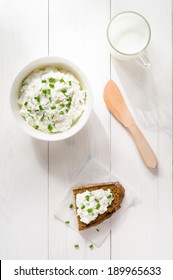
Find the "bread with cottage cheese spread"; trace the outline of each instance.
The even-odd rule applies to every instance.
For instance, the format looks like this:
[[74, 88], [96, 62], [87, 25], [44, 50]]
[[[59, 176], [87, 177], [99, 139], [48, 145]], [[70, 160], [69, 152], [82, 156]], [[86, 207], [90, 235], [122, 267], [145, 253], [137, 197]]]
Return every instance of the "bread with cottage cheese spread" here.
[[[94, 184], [76, 187], [73, 190], [74, 200], [76, 211], [77, 218], [78, 222], [78, 229], [79, 231], [87, 229], [93, 226], [95, 226], [112, 216], [112, 214], [118, 210], [121, 206], [120, 205], [125, 195], [125, 190], [123, 186], [118, 182], [112, 182], [110, 183], [106, 183]], [[106, 201], [106, 198], [99, 197], [100, 201], [94, 197], [94, 194], [96, 194], [96, 191], [101, 191], [99, 190], [103, 191], [98, 193], [106, 193], [106, 195], [108, 191], [111, 195], [108, 195], [109, 199], [112, 195], [111, 201], [107, 203], [109, 203], [105, 212], [100, 214], [96, 213], [94, 213], [94, 209], [98, 208], [98, 205], [101, 209], [101, 201]], [[97, 217], [93, 220], [86, 221], [88, 222], [81, 221], [82, 217], [79, 213], [81, 211], [80, 208], [85, 208], [84, 219], [88, 211], [91, 218], [92, 220], [92, 214], [95, 218], [95, 216]], [[80, 204], [80, 207], [79, 206], [78, 198], [81, 197], [81, 193], [89, 201], [85, 202], [89, 204], [86, 205]], [[90, 200], [89, 195], [84, 195], [90, 193], [92, 198], [91, 204], [91, 208], [90, 205]], [[97, 201], [95, 206], [94, 203], [95, 199]]]

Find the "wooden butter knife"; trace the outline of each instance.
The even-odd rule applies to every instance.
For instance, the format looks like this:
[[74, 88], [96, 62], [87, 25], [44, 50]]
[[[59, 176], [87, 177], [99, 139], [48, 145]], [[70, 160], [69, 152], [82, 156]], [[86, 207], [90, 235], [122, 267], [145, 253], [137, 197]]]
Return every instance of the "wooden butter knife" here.
[[107, 106], [110, 111], [117, 119], [130, 133], [133, 138], [136, 145], [143, 160], [147, 167], [153, 169], [157, 167], [157, 161], [156, 157], [149, 144], [140, 130], [133, 119], [131, 114], [128, 109], [121, 93], [119, 89], [113, 80], [109, 80], [105, 87], [104, 92], [104, 100]]

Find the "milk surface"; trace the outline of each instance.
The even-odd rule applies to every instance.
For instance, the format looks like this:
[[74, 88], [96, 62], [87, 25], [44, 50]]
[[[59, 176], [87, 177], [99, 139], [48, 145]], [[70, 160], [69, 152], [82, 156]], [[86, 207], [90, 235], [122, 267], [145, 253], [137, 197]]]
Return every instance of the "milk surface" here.
[[135, 14], [125, 15], [127, 14], [122, 14], [113, 21], [111, 26], [110, 27], [109, 32], [109, 36], [111, 43], [116, 50], [122, 53], [127, 54], [134, 54], [138, 53], [146, 47], [150, 35], [148, 26], [144, 20], [137, 15]]

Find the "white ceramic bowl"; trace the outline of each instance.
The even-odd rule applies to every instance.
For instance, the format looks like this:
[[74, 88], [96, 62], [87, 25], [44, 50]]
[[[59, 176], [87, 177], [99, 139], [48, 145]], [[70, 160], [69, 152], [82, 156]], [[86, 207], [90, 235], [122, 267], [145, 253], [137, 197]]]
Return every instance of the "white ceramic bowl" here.
[[[10, 98], [12, 110], [16, 119], [21, 127], [22, 127], [24, 131], [33, 137], [41, 140], [50, 141], [54, 141], [63, 140], [68, 138], [77, 133], [86, 123], [91, 113], [92, 107], [92, 92], [90, 87], [84, 75], [79, 68], [69, 61], [65, 59], [58, 57], [45, 57], [35, 60], [26, 66], [19, 72], [14, 81], [11, 89], [11, 93]], [[57, 67], [61, 69], [67, 70], [76, 76], [76, 77], [80, 82], [82, 88], [87, 90], [86, 106], [84, 111], [82, 115], [75, 125], [71, 127], [68, 131], [60, 133], [52, 134], [46, 133], [35, 129], [26, 122], [24, 118], [20, 115], [19, 110], [18, 100], [19, 96], [19, 91], [22, 84], [23, 79], [25, 79], [30, 73], [36, 69], [41, 68], [47, 66], [53, 66]]]

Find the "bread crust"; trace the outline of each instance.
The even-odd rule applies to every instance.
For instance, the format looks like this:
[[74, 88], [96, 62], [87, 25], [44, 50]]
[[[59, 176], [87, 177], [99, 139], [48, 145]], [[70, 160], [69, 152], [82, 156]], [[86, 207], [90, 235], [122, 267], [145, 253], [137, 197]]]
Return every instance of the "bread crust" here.
[[[74, 201], [78, 223], [78, 229], [79, 231], [87, 229], [91, 227], [99, 224], [105, 220], [111, 217], [113, 213], [119, 209], [120, 207], [120, 205], [125, 195], [125, 190], [123, 186], [118, 182], [112, 182], [108, 183], [105, 183], [93, 184], [76, 187], [73, 189]], [[77, 194], [82, 193], [88, 190], [89, 191], [100, 190], [98, 189], [102, 189], [105, 190], [110, 189], [114, 198], [114, 199], [110, 206], [108, 206], [108, 208], [106, 212], [102, 214], [99, 214], [97, 218], [93, 221], [92, 221], [88, 224], [83, 223], [80, 219], [81, 218], [77, 215], [77, 211], [76, 198]]]

